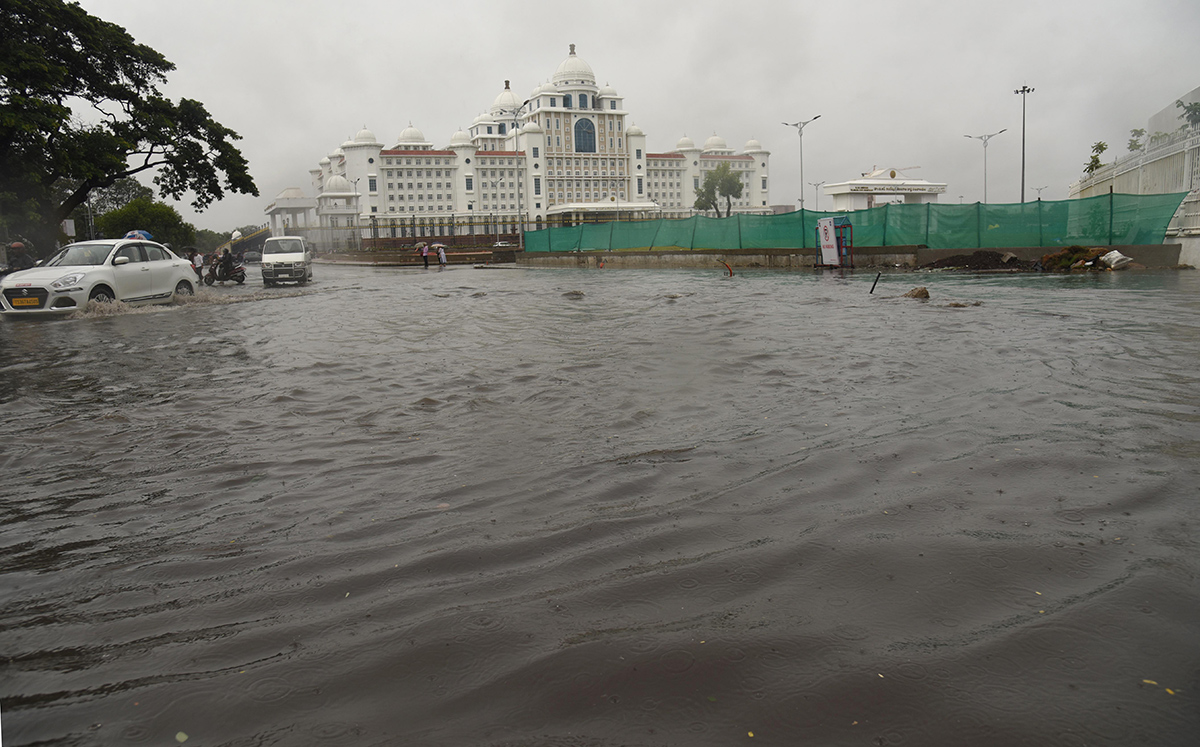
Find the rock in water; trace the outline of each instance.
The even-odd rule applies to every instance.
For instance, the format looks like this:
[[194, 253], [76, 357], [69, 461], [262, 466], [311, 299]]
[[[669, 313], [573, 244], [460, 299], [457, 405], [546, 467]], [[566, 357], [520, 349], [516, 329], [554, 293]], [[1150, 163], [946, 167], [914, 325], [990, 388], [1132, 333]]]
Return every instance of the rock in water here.
[[904, 294], [903, 297], [910, 298], [929, 299], [930, 295], [928, 291], [925, 287], [917, 287]]

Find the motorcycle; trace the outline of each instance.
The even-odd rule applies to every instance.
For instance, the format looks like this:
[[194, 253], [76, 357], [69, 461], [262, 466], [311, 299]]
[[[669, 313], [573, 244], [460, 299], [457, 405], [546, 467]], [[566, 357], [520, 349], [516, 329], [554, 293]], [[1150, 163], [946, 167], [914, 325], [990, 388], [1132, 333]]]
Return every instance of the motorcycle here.
[[246, 272], [243, 264], [235, 260], [232, 270], [226, 275], [219, 259], [209, 264], [207, 271], [203, 279], [205, 284], [210, 286], [219, 281], [231, 280], [239, 284], [245, 283], [246, 277]]

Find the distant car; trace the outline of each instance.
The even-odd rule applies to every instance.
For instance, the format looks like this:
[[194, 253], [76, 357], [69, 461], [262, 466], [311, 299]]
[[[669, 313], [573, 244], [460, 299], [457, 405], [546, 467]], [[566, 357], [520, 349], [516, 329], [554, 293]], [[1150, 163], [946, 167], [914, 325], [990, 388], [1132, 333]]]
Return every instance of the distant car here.
[[270, 286], [282, 281], [292, 281], [303, 285], [313, 279], [313, 252], [303, 237], [284, 236], [268, 238], [263, 246], [261, 269], [264, 286]]
[[251, 250], [243, 253], [243, 261], [247, 263], [254, 263], [262, 261], [262, 255], [260, 252]]
[[493, 244], [494, 248], [499, 248], [512, 247], [515, 245], [510, 242], [506, 241], [498, 241]]
[[118, 301], [133, 305], [161, 304], [170, 303], [178, 296], [193, 295], [197, 278], [191, 264], [156, 242], [137, 239], [118, 239], [81, 242], [69, 245], [35, 268], [12, 273], [0, 280], [0, 312], [11, 316], [63, 314], [85, 307], [89, 301], [105, 302]]

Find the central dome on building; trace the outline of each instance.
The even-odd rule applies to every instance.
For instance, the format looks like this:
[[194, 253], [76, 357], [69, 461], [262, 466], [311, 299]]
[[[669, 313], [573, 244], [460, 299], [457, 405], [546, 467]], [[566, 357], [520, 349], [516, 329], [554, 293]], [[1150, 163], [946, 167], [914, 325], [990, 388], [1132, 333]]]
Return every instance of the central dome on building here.
[[570, 54], [558, 67], [552, 79], [554, 84], [582, 83], [595, 85], [596, 79], [591, 67], [587, 62], [576, 56], [574, 44], [570, 44]]

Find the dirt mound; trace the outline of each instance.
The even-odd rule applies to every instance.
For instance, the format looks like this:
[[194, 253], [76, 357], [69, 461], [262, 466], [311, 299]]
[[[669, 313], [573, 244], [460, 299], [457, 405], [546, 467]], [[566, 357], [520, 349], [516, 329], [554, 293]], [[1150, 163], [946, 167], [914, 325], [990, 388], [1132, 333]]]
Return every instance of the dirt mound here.
[[1019, 260], [1014, 254], [984, 250], [980, 250], [968, 255], [956, 255], [938, 260], [924, 265], [924, 269], [1000, 270], [1011, 270], [1030, 271], [1036, 269], [1037, 262]]

